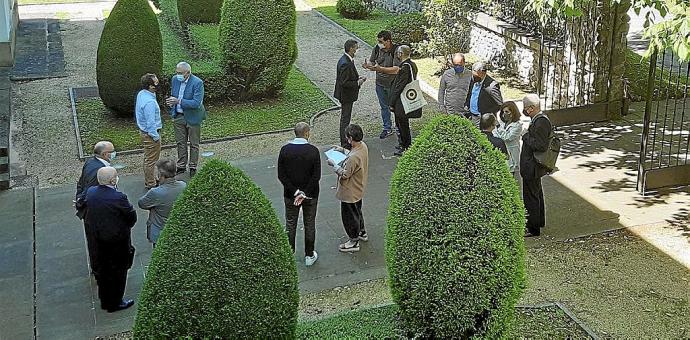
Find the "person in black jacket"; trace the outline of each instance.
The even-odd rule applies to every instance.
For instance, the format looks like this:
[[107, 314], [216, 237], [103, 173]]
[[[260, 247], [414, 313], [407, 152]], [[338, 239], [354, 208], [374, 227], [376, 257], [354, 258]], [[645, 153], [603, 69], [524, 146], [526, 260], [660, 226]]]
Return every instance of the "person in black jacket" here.
[[400, 156], [410, 147], [412, 141], [409, 120], [404, 110], [400, 97], [405, 87], [417, 77], [417, 65], [410, 59], [411, 53], [411, 48], [406, 45], [400, 45], [396, 51], [396, 55], [401, 61], [400, 65], [395, 78], [393, 82], [389, 104], [391, 109], [395, 115], [395, 122], [397, 127], [400, 132], [400, 145], [394, 155]]
[[282, 147], [278, 159], [278, 177], [284, 188], [284, 197], [286, 220], [286, 227], [291, 248], [294, 254], [296, 230], [300, 209], [302, 209], [303, 215], [305, 246], [305, 265], [310, 266], [318, 259], [318, 253], [314, 251], [315, 235], [315, 221], [319, 191], [319, 183], [321, 176], [321, 163], [319, 150], [314, 146], [308, 143], [310, 128], [307, 123], [301, 122], [296, 124], [294, 131], [296, 138], [288, 144]]
[[534, 152], [543, 152], [547, 150], [549, 143], [549, 137], [553, 127], [550, 121], [541, 111], [541, 106], [540, 99], [536, 94], [531, 94], [524, 97], [523, 102], [523, 114], [531, 118], [531, 123], [526, 134], [522, 138], [523, 144], [520, 159], [520, 173], [523, 179], [523, 199], [528, 216], [527, 221], [527, 231], [525, 236], [540, 236], [540, 230], [545, 224], [545, 217], [544, 200], [541, 182], [541, 178], [549, 171], [535, 160]]
[[82, 172], [78, 181], [74, 200], [76, 209], [76, 216], [83, 220], [89, 258], [89, 262], [92, 274], [97, 274], [94, 265], [96, 261], [95, 244], [94, 236], [87, 222], [84, 218], [86, 213], [85, 209], [84, 200], [87, 191], [90, 187], [98, 185], [97, 173], [100, 168], [110, 166], [110, 162], [114, 160], [116, 156], [116, 152], [112, 143], [107, 141], [100, 141], [94, 147], [94, 156], [86, 160], [83, 166]]
[[493, 131], [496, 127], [497, 121], [496, 117], [492, 114], [485, 114], [481, 116], [480, 128], [482, 132], [493, 146], [495, 148], [500, 151], [507, 156], [508, 154], [507, 148], [504, 141], [500, 138], [493, 135]]
[[98, 286], [98, 294], [102, 309], [110, 313], [131, 307], [135, 301], [123, 299], [126, 283], [128, 269], [131, 268], [134, 254], [134, 248], [131, 242], [131, 229], [137, 221], [137, 214], [126, 195], [117, 190], [119, 178], [115, 169], [111, 167], [102, 167], [97, 173], [99, 185], [89, 188], [85, 196], [86, 211], [85, 220], [92, 229], [96, 246], [97, 259], [96, 266], [97, 272], [96, 279]]
[[491, 77], [487, 75], [486, 66], [483, 62], [478, 62], [473, 64], [472, 70], [473, 78], [470, 83], [465, 105], [468, 109], [468, 113], [466, 113], [466, 117], [472, 120], [478, 128], [481, 115], [487, 113], [496, 114], [501, 108], [503, 101], [499, 83]]
[[357, 41], [351, 39], [346, 41], [344, 47], [345, 53], [340, 59], [337, 64], [337, 75], [334, 94], [334, 97], [340, 101], [341, 105], [340, 134], [340, 143], [343, 148], [349, 148], [344, 133], [345, 128], [350, 124], [353, 106], [353, 103], [358, 99], [359, 89], [366, 79], [365, 77], [359, 76], [354, 61], [355, 55], [359, 47]]

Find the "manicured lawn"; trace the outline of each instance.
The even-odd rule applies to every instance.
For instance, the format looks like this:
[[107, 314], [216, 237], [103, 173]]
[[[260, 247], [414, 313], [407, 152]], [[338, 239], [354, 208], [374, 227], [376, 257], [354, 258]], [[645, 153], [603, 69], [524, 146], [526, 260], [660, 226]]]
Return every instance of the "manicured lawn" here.
[[337, 0], [306, 0], [307, 4], [356, 35], [361, 39], [372, 45], [377, 44], [377, 33], [387, 28], [388, 22], [395, 14], [388, 12], [384, 10], [376, 9], [372, 12], [370, 16], [365, 19], [361, 20], [348, 19], [343, 17], [337, 12], [336, 7]]
[[[382, 307], [353, 311], [314, 321], [305, 321], [298, 324], [297, 339], [370, 339], [403, 338], [398, 324], [396, 304]], [[571, 319], [560, 309], [556, 307], [545, 307], [543, 308], [516, 308], [516, 319], [512, 331], [513, 338], [536, 339], [577, 339], [588, 338], [587, 334]]]
[[[206, 140], [290, 128], [300, 121], [308, 121], [311, 116], [317, 112], [333, 106], [332, 102], [298, 70], [293, 68], [288, 79], [283, 95], [279, 99], [233, 105], [221, 106], [207, 106], [208, 117], [202, 126], [202, 140]], [[111, 114], [98, 98], [82, 100], [77, 103], [77, 112], [82, 142], [84, 146], [94, 145], [98, 140], [111, 140], [119, 151], [135, 149], [140, 148], [140, 137], [134, 119], [128, 119], [118, 118]], [[162, 111], [163, 121], [163, 129], [161, 133], [164, 145], [174, 142], [174, 133], [172, 121], [167, 113]]]
[[86, 3], [104, 1], [102, 0], [18, 0], [18, 4], [21, 5], [36, 5], [53, 4], [76, 3]]
[[[633, 101], [644, 101], [646, 97], [648, 81], [648, 75], [650, 68], [650, 60], [641, 58], [641, 56], [629, 49], [626, 51], [626, 71], [624, 76], [629, 80], [629, 92]], [[663, 70], [657, 66], [656, 75], [656, 82], [662, 96], [668, 91], [670, 94], [674, 94], [679, 97], [683, 96], [682, 88], [688, 82], [685, 72], [688, 69], [684, 67], [680, 77], [678, 77], [677, 60], [672, 71], [666, 66]], [[674, 72], [669, 81], [669, 71]], [[659, 55], [658, 59], [661, 59], [661, 55]], [[658, 74], [662, 74], [661, 78]]]
[[209, 53], [212, 58], [217, 61], [220, 60], [221, 52], [220, 45], [218, 41], [218, 25], [212, 24], [205, 24], [201, 25], [190, 25], [190, 32], [196, 44], [205, 52]]

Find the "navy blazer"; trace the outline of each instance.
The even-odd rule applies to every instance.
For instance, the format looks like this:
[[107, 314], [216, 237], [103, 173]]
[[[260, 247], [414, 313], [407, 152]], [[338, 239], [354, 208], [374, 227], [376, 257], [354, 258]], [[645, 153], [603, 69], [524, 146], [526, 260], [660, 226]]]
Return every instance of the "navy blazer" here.
[[[187, 84], [180, 103], [183, 111], [184, 117], [187, 123], [194, 126], [200, 125], [207, 115], [207, 113], [203, 104], [204, 94], [204, 84], [202, 80], [196, 76], [192, 74], [187, 81]], [[178, 81], [176, 76], [173, 76], [171, 80], [171, 93], [172, 97], [178, 97], [182, 82]], [[176, 105], [170, 109], [170, 113], [173, 118], [177, 117]]]
[[[481, 85], [478, 101], [478, 107], [481, 114], [490, 113], [495, 114], [500, 110], [503, 103], [502, 92], [501, 94], [500, 84], [491, 77], [487, 75]], [[472, 79], [469, 86], [465, 105], [469, 110], [472, 94], [472, 90], [476, 82]]]
[[91, 187], [99, 185], [97, 178], [97, 173], [99, 169], [106, 166], [95, 156], [93, 156], [85, 161], [83, 166], [81, 175], [77, 184], [75, 199], [76, 203], [75, 204], [77, 211], [76, 215], [81, 219], [83, 219], [85, 213], [83, 204], [83, 200], [87, 190]]

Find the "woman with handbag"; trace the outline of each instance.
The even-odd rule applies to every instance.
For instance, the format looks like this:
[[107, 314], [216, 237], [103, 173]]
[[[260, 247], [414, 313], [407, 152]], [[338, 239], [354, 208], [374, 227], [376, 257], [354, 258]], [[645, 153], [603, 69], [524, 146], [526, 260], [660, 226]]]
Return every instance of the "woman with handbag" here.
[[[409, 122], [409, 118], [413, 118], [418, 117], [416, 113], [421, 113], [421, 108], [417, 110], [406, 113], [401, 100], [401, 95], [405, 95], [404, 90], [407, 85], [415, 80], [417, 75], [417, 66], [410, 60], [411, 52], [411, 48], [406, 45], [400, 45], [396, 51], [396, 55], [401, 61], [398, 71], [392, 85], [389, 105], [391, 110], [395, 115], [395, 122], [397, 127], [400, 132], [400, 145], [396, 148], [398, 149], [394, 154], [400, 157], [410, 146], [412, 141]], [[418, 95], [422, 95], [420, 92]]]
[[523, 133], [523, 128], [522, 123], [520, 120], [521, 115], [517, 107], [516, 103], [512, 101], [508, 101], [502, 105], [500, 112], [501, 121], [504, 122], [494, 132], [494, 136], [501, 138], [505, 143], [508, 150], [509, 157], [508, 162], [509, 170], [517, 180], [519, 174], [520, 152], [520, 140]]

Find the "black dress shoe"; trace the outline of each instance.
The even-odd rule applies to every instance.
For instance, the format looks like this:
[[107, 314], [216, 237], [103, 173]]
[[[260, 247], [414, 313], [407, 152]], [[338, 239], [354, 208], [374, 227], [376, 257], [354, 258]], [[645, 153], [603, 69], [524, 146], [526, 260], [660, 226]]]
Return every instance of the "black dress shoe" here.
[[524, 237], [528, 237], [526, 238], [532, 237], [536, 237], [541, 235], [539, 234], [534, 234], [528, 231], [526, 231], [524, 235]]
[[130, 300], [123, 300], [119, 305], [114, 307], [115, 308], [108, 308], [107, 311], [108, 313], [112, 313], [118, 311], [126, 309], [134, 305], [134, 300]]

